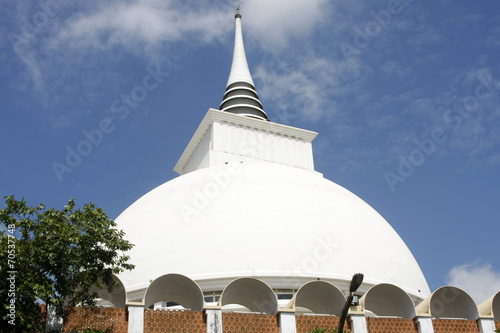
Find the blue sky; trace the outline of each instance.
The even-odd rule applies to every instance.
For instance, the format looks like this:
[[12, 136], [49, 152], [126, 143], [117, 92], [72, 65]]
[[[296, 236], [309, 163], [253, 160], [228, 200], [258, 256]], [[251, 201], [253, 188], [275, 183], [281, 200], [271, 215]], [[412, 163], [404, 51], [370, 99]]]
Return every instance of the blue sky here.
[[368, 2], [311, 0], [173, 1], [145, 0], [96, 2], [92, 1], [44, 0], [37, 2], [3, 1], [0, 6], [0, 76], [2, 105], [0, 115], [0, 187], [2, 194], [23, 197], [30, 203], [62, 208], [68, 199], [75, 197], [78, 203], [93, 202], [104, 209], [112, 219], [148, 191], [178, 175], [171, 171], [208, 108], [218, 108], [224, 92], [232, 57], [235, 7], [241, 5], [246, 52], [250, 69], [265, 109], [272, 121], [320, 132], [314, 143], [315, 167], [327, 178], [354, 192], [378, 211], [404, 239], [421, 266], [432, 291], [448, 283], [464, 288], [479, 302], [500, 289], [499, 229], [500, 203], [500, 15], [496, 1], [445, 1], [389, 0]]

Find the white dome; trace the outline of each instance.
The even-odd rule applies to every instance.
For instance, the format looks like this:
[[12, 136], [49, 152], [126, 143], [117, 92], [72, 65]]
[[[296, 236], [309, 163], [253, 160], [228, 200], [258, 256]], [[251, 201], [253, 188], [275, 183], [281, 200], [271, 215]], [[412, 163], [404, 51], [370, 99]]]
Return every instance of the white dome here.
[[296, 289], [307, 281], [319, 279], [330, 281], [345, 290], [353, 274], [360, 272], [365, 275], [364, 288], [381, 283], [391, 283], [400, 287], [417, 299], [422, 299], [431, 294], [426, 281], [417, 263], [406, 245], [388, 223], [371, 207], [346, 189], [324, 178], [318, 172], [261, 161], [248, 161], [244, 163], [231, 162], [225, 165], [209, 167], [180, 176], [150, 191], [125, 210], [117, 219], [118, 227], [126, 232], [126, 238], [136, 246], [129, 253], [136, 269], [121, 274], [120, 278], [129, 291], [142, 290], [148, 286], [150, 281], [168, 273], [183, 274], [196, 281], [203, 290], [222, 290], [227, 282], [237, 277], [257, 277], [269, 283], [271, 287]]

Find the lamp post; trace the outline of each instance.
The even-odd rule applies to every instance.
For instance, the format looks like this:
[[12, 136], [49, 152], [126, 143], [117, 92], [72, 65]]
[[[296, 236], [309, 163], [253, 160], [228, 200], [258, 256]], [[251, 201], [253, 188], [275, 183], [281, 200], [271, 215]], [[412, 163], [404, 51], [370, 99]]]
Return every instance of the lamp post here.
[[352, 304], [353, 298], [354, 298], [353, 293], [358, 289], [362, 282], [364, 277], [364, 275], [360, 273], [358, 273], [353, 276], [350, 284], [349, 293], [342, 311], [340, 319], [338, 328], [337, 333], [343, 333], [343, 330], [345, 321], [349, 308]]

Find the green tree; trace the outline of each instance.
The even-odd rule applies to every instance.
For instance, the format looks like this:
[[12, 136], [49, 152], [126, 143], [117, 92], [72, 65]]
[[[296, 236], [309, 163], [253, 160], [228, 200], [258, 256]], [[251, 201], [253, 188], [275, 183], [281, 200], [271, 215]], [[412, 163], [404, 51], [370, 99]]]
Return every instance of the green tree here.
[[96, 208], [94, 204], [86, 204], [80, 209], [75, 208], [75, 200], [70, 200], [63, 210], [47, 209], [42, 204], [35, 207], [28, 206], [25, 200], [17, 200], [12, 196], [7, 196], [5, 209], [0, 210], [0, 279], [4, 285], [0, 290], [2, 305], [2, 323], [0, 327], [1, 332], [20, 331], [32, 331], [41, 329], [41, 319], [40, 301], [55, 307], [59, 315], [64, 314], [64, 306], [80, 304], [95, 306], [96, 292], [91, 292], [91, 287], [106, 288], [111, 292], [115, 283], [112, 275], [134, 268], [125, 252], [134, 246], [123, 238], [124, 232], [116, 229], [116, 223], [108, 218], [101, 208]]

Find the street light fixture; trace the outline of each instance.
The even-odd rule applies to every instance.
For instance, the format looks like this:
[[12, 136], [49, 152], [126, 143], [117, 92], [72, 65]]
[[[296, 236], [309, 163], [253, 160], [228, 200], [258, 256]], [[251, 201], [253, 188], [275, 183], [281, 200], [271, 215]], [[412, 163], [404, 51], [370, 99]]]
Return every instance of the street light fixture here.
[[360, 273], [356, 273], [352, 278], [349, 289], [349, 294], [346, 300], [346, 302], [343, 308], [340, 319], [338, 328], [337, 333], [343, 333], [343, 330], [345, 321], [349, 308], [352, 304], [354, 298], [353, 294], [359, 287], [363, 281], [364, 275]]

